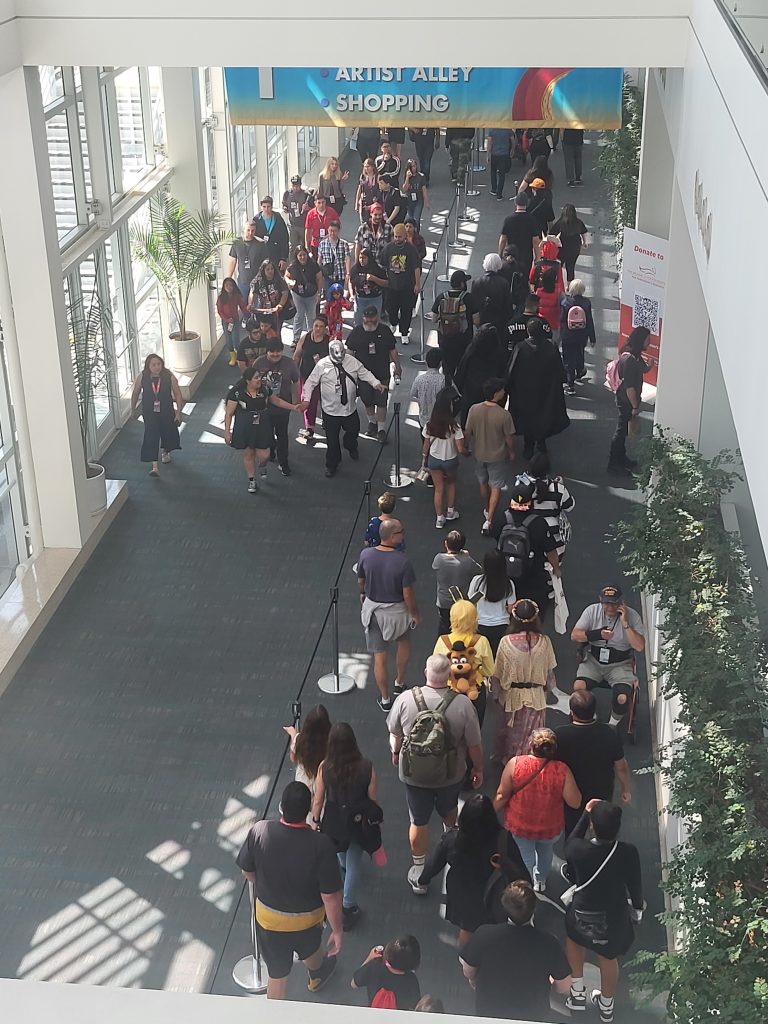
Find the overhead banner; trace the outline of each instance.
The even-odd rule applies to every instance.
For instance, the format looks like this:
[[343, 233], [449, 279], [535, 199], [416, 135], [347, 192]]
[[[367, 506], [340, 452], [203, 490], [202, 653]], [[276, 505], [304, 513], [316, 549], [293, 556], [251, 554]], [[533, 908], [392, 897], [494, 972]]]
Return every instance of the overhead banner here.
[[224, 68], [230, 118], [232, 124], [333, 125], [340, 127], [566, 127], [590, 129], [614, 129], [621, 126], [622, 68], [566, 68], [382, 67], [254, 68]]
[[639, 326], [648, 328], [651, 332], [650, 345], [646, 353], [656, 361], [654, 367], [645, 377], [646, 382], [655, 386], [657, 382], [657, 372], [664, 311], [664, 304], [667, 276], [669, 244], [667, 240], [630, 228], [624, 228], [620, 304], [620, 330], [619, 348], [623, 346], [632, 330]]

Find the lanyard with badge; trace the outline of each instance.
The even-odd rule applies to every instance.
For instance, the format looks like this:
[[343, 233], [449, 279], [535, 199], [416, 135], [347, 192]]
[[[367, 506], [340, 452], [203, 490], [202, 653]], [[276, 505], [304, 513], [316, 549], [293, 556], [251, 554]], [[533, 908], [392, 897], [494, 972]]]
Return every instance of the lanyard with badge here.
[[[598, 660], [600, 664], [610, 664], [610, 649], [608, 646], [608, 641], [605, 641], [605, 646], [599, 649], [598, 656]], [[609, 629], [613, 632], [620, 617], [618, 614], [612, 624], [602, 628]]]
[[161, 410], [160, 394], [161, 382], [160, 378], [152, 379], [151, 384], [154, 398], [153, 403], [153, 413], [159, 414]]

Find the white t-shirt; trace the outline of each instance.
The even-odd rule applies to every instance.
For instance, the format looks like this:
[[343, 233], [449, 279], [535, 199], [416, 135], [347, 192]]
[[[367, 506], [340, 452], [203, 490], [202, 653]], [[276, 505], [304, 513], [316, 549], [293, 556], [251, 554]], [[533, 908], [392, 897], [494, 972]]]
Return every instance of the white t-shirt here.
[[[436, 459], [443, 461], [448, 461], [458, 456], [458, 450], [455, 442], [459, 439], [463, 439], [464, 435], [461, 427], [456, 425], [455, 430], [444, 439], [442, 438], [430, 437], [429, 454]], [[426, 425], [422, 431], [424, 438], [429, 437]]]
[[[515, 603], [516, 597], [514, 585], [510, 579], [509, 584], [510, 590], [509, 594], [501, 600], [493, 602], [487, 600], [482, 595], [476, 603], [478, 615], [478, 624], [486, 626], [508, 625], [510, 618], [506, 605]], [[470, 583], [466, 599], [473, 601], [478, 594], [483, 595], [485, 592], [485, 578], [483, 574], [474, 576]]]

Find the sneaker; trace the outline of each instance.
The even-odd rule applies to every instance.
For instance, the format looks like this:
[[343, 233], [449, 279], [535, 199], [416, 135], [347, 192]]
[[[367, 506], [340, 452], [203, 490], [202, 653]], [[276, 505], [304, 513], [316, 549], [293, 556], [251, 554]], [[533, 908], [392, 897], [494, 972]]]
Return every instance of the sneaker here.
[[307, 990], [313, 993], [319, 991], [328, 981], [335, 971], [337, 962], [336, 957], [330, 957], [326, 956], [322, 962], [318, 971], [308, 977]]
[[414, 894], [421, 896], [426, 895], [428, 891], [427, 885], [426, 887], [418, 883], [423, 870], [423, 866], [412, 865], [407, 874], [407, 879]]
[[380, 697], [377, 699], [377, 703], [380, 709], [386, 714], [388, 714], [392, 707], [392, 698], [385, 700]]
[[326, 468], [324, 474], [326, 478], [330, 478], [334, 476], [336, 472], [336, 470], [334, 469]]
[[482, 536], [490, 536], [491, 529], [491, 525], [490, 521], [486, 520], [483, 524], [481, 531]]
[[378, 430], [377, 439], [380, 444], [384, 445], [387, 440], [387, 434], [385, 429]]
[[151, 477], [157, 478], [159, 477], [159, 473], [157, 469], [153, 468], [152, 468], [149, 473], [150, 478]]
[[267, 476], [267, 467], [268, 466], [264, 465], [259, 467], [259, 476], [264, 480]]
[[609, 463], [606, 470], [609, 476], [631, 478], [633, 475], [632, 470], [626, 465], [615, 464]]
[[365, 436], [373, 438], [377, 437], [378, 430], [377, 423], [373, 422], [369, 422], [368, 426], [365, 432]]
[[454, 508], [452, 509], [448, 509], [445, 517], [447, 521], [452, 521], [460, 519], [460, 513]]
[[572, 385], [565, 385], [564, 390], [565, 394], [569, 396], [573, 396], [577, 394], [576, 388]]
[[436, 529], [443, 529], [445, 525], [446, 521], [446, 515], [438, 515], [436, 518], [435, 525]]
[[614, 1016], [613, 1000], [607, 1007], [602, 998], [600, 989], [592, 990], [590, 1001], [597, 1008], [602, 1024], [613, 1024]]
[[570, 187], [575, 187], [576, 183], [574, 180], [570, 180], [567, 182], [567, 186]]
[[503, 202], [503, 195], [501, 195], [497, 194], [495, 197], [497, 201], [502, 202]]
[[357, 448], [353, 450], [349, 451], [349, 456], [351, 460], [355, 461], [359, 460], [359, 452]]
[[355, 925], [359, 919], [360, 914], [360, 910], [359, 906], [355, 905], [351, 907], [342, 907], [342, 915], [343, 931], [350, 931]]
[[425, 482], [427, 487], [430, 488], [434, 488], [434, 482], [431, 476], [432, 475], [428, 475], [427, 479]]
[[404, 346], [406, 346], [410, 344], [410, 337], [408, 333], [405, 334], [401, 336], [401, 341]]
[[395, 698], [404, 692], [404, 690], [407, 688], [400, 684], [395, 684], [393, 687], [393, 698]]
[[313, 436], [314, 431], [311, 429], [305, 427], [305, 428], [300, 429], [298, 433], [298, 437], [308, 439]]
[[582, 1012], [586, 1011], [587, 995], [585, 987], [577, 991], [572, 986], [565, 1000], [565, 1006], [572, 1012]]
[[286, 465], [280, 465], [280, 471], [284, 477], [288, 477], [292, 475], [292, 471], [289, 465], [285, 464]]
[[166, 451], [161, 452], [161, 463], [166, 464], [171, 463], [172, 459], [170, 453]]
[[578, 380], [585, 378], [587, 375], [588, 371], [586, 368], [584, 369], [576, 372], [576, 376]]
[[248, 487], [247, 489], [249, 494], [255, 494], [258, 489], [257, 483], [255, 479], [249, 479]]

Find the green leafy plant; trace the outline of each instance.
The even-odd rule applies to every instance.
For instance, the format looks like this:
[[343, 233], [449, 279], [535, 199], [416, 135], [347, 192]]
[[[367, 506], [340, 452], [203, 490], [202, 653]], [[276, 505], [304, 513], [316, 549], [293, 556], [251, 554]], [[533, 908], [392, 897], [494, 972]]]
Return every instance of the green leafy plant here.
[[600, 173], [607, 185], [611, 199], [611, 224], [616, 252], [621, 253], [624, 226], [635, 227], [643, 114], [643, 96], [639, 89], [625, 75], [622, 92], [622, 126], [618, 129], [604, 132], [597, 162]]
[[67, 322], [84, 458], [87, 476], [93, 475], [88, 463], [88, 434], [93, 415], [96, 386], [106, 371], [104, 334], [112, 330], [112, 311], [110, 305], [101, 299], [98, 289], [98, 282], [103, 258], [97, 249], [94, 261], [94, 274], [90, 290], [76, 297], [71, 298], [66, 307]]
[[186, 316], [189, 300], [194, 289], [208, 280], [211, 264], [219, 247], [234, 240], [234, 235], [218, 228], [219, 218], [215, 211], [206, 209], [193, 214], [167, 192], [160, 192], [153, 197], [149, 205], [149, 223], [147, 227], [133, 226], [130, 233], [131, 246], [133, 257], [144, 264], [155, 277], [167, 299], [178, 326], [178, 336], [182, 341], [195, 336], [187, 330]]
[[659, 752], [657, 768], [670, 787], [668, 812], [682, 818], [688, 835], [673, 851], [661, 882], [673, 908], [661, 916], [677, 937], [672, 949], [660, 953], [642, 952], [634, 960], [643, 970], [635, 978], [635, 987], [645, 1000], [664, 993], [669, 1021], [693, 1024], [716, 1019], [735, 1024], [763, 1024], [768, 1018], [768, 778], [766, 651], [757, 619], [748, 567], [738, 538], [725, 529], [719, 505], [734, 485], [736, 456], [725, 452], [709, 461], [690, 442], [658, 428], [644, 447], [640, 476], [647, 500], [616, 528], [620, 560], [637, 586], [654, 595], [662, 617], [662, 648], [655, 670], [663, 699], [676, 695], [680, 702], [678, 737]]

